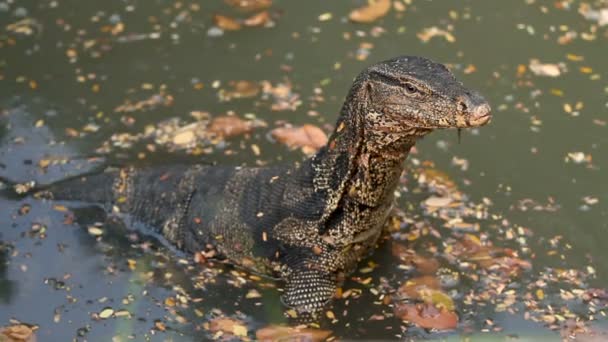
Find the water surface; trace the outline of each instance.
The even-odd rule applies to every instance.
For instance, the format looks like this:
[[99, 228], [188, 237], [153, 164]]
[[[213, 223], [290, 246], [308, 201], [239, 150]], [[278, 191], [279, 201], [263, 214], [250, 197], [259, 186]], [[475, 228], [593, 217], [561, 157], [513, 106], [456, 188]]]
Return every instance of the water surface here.
[[[410, 166], [399, 208], [416, 221], [425, 221], [450, 237], [442, 221], [425, 213], [418, 203], [431, 196], [433, 191], [415, 182], [421, 167], [441, 170], [472, 203], [486, 203], [492, 217], [480, 221], [480, 230], [498, 245], [512, 247], [495, 226], [504, 218], [510, 226], [529, 230], [524, 258], [533, 262], [533, 270], [512, 281], [512, 285], [534, 283], [542, 273], [557, 269], [581, 270], [586, 276], [580, 287], [604, 288], [608, 282], [606, 232], [608, 228], [607, 127], [608, 118], [607, 47], [608, 30], [578, 13], [586, 4], [575, 1], [414, 1], [370, 25], [348, 22], [348, 13], [363, 1], [276, 1], [269, 10], [275, 26], [267, 28], [252, 27], [217, 35], [212, 16], [217, 13], [240, 18], [250, 16], [219, 1], [22, 1], [0, 1], [0, 176], [14, 180], [48, 182], [110, 164], [150, 164], [180, 161], [247, 165], [302, 160], [303, 154], [268, 140], [268, 132], [282, 121], [298, 124], [310, 123], [329, 130], [354, 76], [368, 64], [402, 54], [421, 55], [446, 63], [465, 84], [480, 91], [493, 104], [494, 118], [490, 126], [464, 132], [460, 144], [454, 131], [435, 132], [420, 142]], [[246, 321], [252, 333], [257, 327], [286, 321], [273, 283], [241, 282], [250, 275], [220, 265], [200, 271], [151, 237], [141, 236], [99, 210], [67, 205], [70, 210], [29, 199], [18, 200], [4, 193], [0, 200], [0, 244], [5, 246], [0, 258], [0, 326], [12, 319], [38, 325], [39, 340], [109, 340], [111, 336], [183, 340], [210, 338], [203, 323], [223, 314]], [[350, 279], [344, 287], [364, 289], [361, 298], [337, 301], [333, 309], [339, 321], [323, 323], [340, 338], [444, 338], [470, 334], [481, 339], [514, 335], [559, 340], [559, 333], [546, 328], [547, 324], [524, 319], [525, 308], [514, 314], [495, 312], [495, 304], [466, 306], [457, 300], [461, 323], [456, 332], [432, 333], [413, 328], [390, 316], [391, 307], [380, 304], [368, 287]], [[190, 112], [209, 112], [212, 117], [234, 112], [240, 117], [262, 119], [267, 125], [196, 154], [145, 146], [155, 142], [143, 140], [128, 148], [105, 145], [115, 133], [138, 133], [173, 116], [186, 123], [195, 121]], [[235, 79], [289, 84], [301, 103], [293, 110], [273, 111], [264, 96], [222, 102], [217, 94]], [[410, 276], [396, 266], [389, 241], [369, 260], [381, 265], [371, 273], [373, 287], [385, 281], [395, 288]], [[537, 76], [528, 68], [532, 59], [559, 65], [559, 77]], [[127, 310], [133, 316], [100, 320], [94, 315], [106, 307]], [[418, 35], [431, 26], [448, 31], [453, 38], [434, 37], [425, 43]], [[121, 111], [118, 106], [152, 98], [156, 103], [145, 110]], [[167, 306], [166, 299], [180, 293], [189, 296], [188, 305]], [[106, 230], [102, 239], [90, 235], [86, 228], [97, 223]], [[262, 293], [261, 299], [243, 299], [252, 288]], [[476, 284], [462, 283], [456, 290], [461, 295]], [[544, 292], [559, 294], [559, 287], [548, 286]], [[25, 216], [18, 213], [25, 204], [32, 207]], [[596, 1], [591, 8], [607, 7], [606, 1]], [[39, 168], [40, 160], [51, 160], [49, 167]], [[369, 320], [373, 315], [388, 316], [383, 321]], [[259, 156], [252, 153], [251, 144], [259, 146]], [[502, 329], [487, 326], [488, 318]], [[161, 332], [158, 321], [169, 328]], [[403, 224], [403, 235], [412, 227]]]

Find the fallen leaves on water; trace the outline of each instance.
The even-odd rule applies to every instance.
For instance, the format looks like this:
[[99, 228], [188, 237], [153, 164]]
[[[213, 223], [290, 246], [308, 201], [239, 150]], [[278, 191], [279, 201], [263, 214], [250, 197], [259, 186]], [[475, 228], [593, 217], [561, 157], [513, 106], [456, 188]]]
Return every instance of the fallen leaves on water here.
[[100, 236], [104, 234], [104, 230], [102, 228], [95, 226], [89, 226], [87, 229], [88, 233], [93, 236]]
[[256, 27], [265, 26], [270, 23], [271, 23], [271, 19], [270, 15], [268, 11], [263, 11], [259, 13], [251, 16], [243, 20], [243, 25], [250, 27]]
[[233, 18], [227, 16], [216, 14], [213, 18], [215, 25], [216, 25], [220, 28], [227, 31], [236, 31], [241, 29], [242, 27], [239, 21]]
[[288, 81], [279, 83], [274, 85], [268, 81], [262, 81], [261, 83], [264, 96], [267, 98], [272, 97], [273, 102], [271, 106], [271, 110], [276, 111], [280, 111], [289, 110], [294, 111], [303, 103], [300, 99], [298, 94], [293, 92], [291, 82]]
[[447, 330], [456, 329], [458, 322], [458, 318], [457, 314], [444, 308], [438, 308], [430, 304], [407, 304], [397, 304], [394, 309], [395, 315], [401, 319], [412, 323], [422, 328], [428, 329]]
[[212, 333], [216, 333], [220, 332], [224, 334], [227, 334], [239, 337], [246, 337], [248, 333], [247, 327], [242, 321], [235, 319], [227, 317], [221, 317], [215, 319], [211, 321], [209, 325], [209, 329]]
[[444, 308], [450, 311], [455, 310], [455, 305], [453, 299], [447, 294], [441, 290], [441, 283], [439, 279], [434, 276], [426, 275], [427, 276], [418, 277], [407, 280], [398, 290], [397, 292], [401, 297], [416, 300], [420, 300], [428, 304], [432, 304], [438, 308]]
[[598, 10], [593, 9], [589, 4], [585, 3], [581, 3], [578, 10], [580, 14], [588, 20], [595, 21], [597, 22], [599, 26], [603, 26], [608, 25], [608, 8], [602, 8]]
[[255, 11], [269, 8], [272, 4], [272, 0], [224, 0], [225, 3], [235, 8], [245, 11]]
[[370, 0], [366, 6], [358, 8], [350, 12], [349, 19], [354, 22], [361, 23], [371, 23], [377, 20], [386, 15], [389, 11], [391, 7], [391, 0]]
[[229, 89], [222, 89], [217, 93], [221, 101], [228, 101], [233, 99], [248, 98], [254, 97], [258, 95], [260, 91], [260, 86], [257, 82], [242, 80], [237, 81], [233, 81], [229, 82]]
[[427, 42], [436, 37], [442, 37], [447, 41], [451, 43], [455, 42], [456, 40], [452, 33], [446, 30], [441, 29], [435, 26], [429, 28], [425, 28], [423, 31], [418, 33], [417, 36], [422, 42]]
[[165, 323], [160, 320], [156, 320], [154, 323], [154, 326], [157, 330], [162, 331], [166, 331], [167, 328]]
[[172, 118], [159, 123], [156, 127], [152, 126], [146, 129], [146, 132], [140, 137], [136, 137], [138, 140], [144, 137], [153, 137], [155, 142], [160, 145], [166, 146], [171, 150], [191, 149], [200, 146], [208, 145], [212, 139], [225, 139], [251, 132], [254, 128], [267, 125], [263, 122], [258, 120], [244, 120], [235, 115], [226, 115], [220, 116], [210, 119], [208, 115], [203, 115], [199, 121], [183, 125], [179, 118]]
[[109, 307], [107, 307], [101, 310], [98, 315], [100, 317], [98, 318], [105, 319], [109, 318], [114, 314], [115, 310]]
[[115, 108], [114, 111], [118, 113], [126, 113], [138, 111], [144, 111], [153, 109], [159, 106], [171, 106], [173, 103], [173, 96], [163, 92], [159, 92], [161, 93], [155, 94], [144, 100], [138, 101], [134, 103], [130, 101], [127, 101], [123, 104]]
[[424, 203], [426, 206], [433, 207], [445, 207], [452, 203], [452, 199], [449, 197], [442, 197], [432, 196], [428, 198], [427, 198]]
[[531, 72], [538, 76], [556, 77], [560, 76], [562, 72], [560, 67], [558, 64], [546, 63], [542, 63], [537, 59], [531, 59], [529, 64], [529, 68]]
[[254, 127], [253, 122], [244, 120], [236, 116], [220, 116], [214, 118], [211, 122], [207, 128], [207, 130], [210, 134], [224, 138], [236, 136], [251, 132]]
[[14, 185], [14, 189], [17, 194], [24, 194], [28, 192], [33, 189], [36, 185], [37, 184], [33, 181], [28, 182], [16, 184]]
[[422, 185], [428, 186], [431, 191], [437, 192], [442, 194], [447, 193], [455, 192], [457, 190], [457, 186], [455, 182], [451, 179], [449, 175], [444, 172], [438, 170], [434, 168], [425, 167], [418, 170], [418, 177], [417, 181]]
[[43, 27], [39, 22], [32, 18], [26, 18], [10, 24], [5, 27], [6, 31], [27, 36], [40, 33]]
[[464, 260], [476, 263], [480, 268], [491, 270], [495, 272], [501, 273], [505, 276], [513, 276], [518, 274], [523, 270], [530, 270], [532, 267], [531, 262], [518, 258], [513, 251], [507, 248], [494, 247], [490, 244], [483, 244], [478, 237], [472, 234], [465, 234], [464, 239], [454, 245], [452, 252], [453, 255], [458, 256]]
[[250, 289], [245, 296], [245, 298], [250, 299], [261, 298], [262, 296], [259, 291], [258, 291], [254, 289]]
[[567, 162], [572, 162], [576, 164], [591, 163], [592, 159], [592, 155], [586, 154], [582, 152], [569, 152], [566, 157], [565, 160]]
[[392, 246], [392, 254], [399, 259], [403, 263], [412, 265], [420, 274], [432, 274], [436, 272], [439, 267], [439, 261], [433, 258], [425, 257], [418, 254], [412, 249], [409, 249], [402, 244], [393, 241]]
[[441, 288], [440, 282], [438, 278], [430, 275], [425, 276], [417, 277], [409, 279], [398, 289], [397, 293], [402, 297], [415, 298], [418, 296], [418, 291], [422, 289], [429, 289], [436, 290]]
[[256, 339], [262, 342], [279, 341], [309, 341], [313, 342], [326, 340], [332, 333], [331, 331], [327, 330], [299, 327], [291, 327], [275, 325], [270, 325], [256, 331]]
[[0, 327], [0, 342], [36, 342], [36, 337], [34, 334], [34, 329], [27, 325], [23, 324], [17, 324], [5, 327]]
[[311, 154], [327, 144], [328, 139], [326, 134], [318, 127], [310, 124], [306, 124], [298, 127], [281, 127], [273, 129], [271, 132], [272, 137], [281, 143], [286, 145], [291, 148], [301, 148], [305, 154]]

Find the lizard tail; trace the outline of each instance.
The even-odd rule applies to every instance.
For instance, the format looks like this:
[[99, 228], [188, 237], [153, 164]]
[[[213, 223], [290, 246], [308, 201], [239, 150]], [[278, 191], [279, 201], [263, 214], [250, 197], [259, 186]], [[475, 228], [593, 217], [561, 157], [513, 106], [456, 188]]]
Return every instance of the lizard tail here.
[[0, 193], [3, 197], [11, 199], [18, 200], [31, 196], [39, 198], [50, 198], [58, 200], [68, 200], [96, 203], [106, 202], [113, 199], [112, 186], [118, 173], [117, 171], [105, 172], [99, 172], [67, 178], [50, 184], [37, 184], [31, 180], [31, 182], [19, 183], [0, 176]]
[[105, 203], [110, 201], [114, 198], [113, 190], [113, 186], [119, 171], [103, 171], [69, 178], [47, 185], [41, 186], [34, 189], [35, 196], [45, 198], [51, 198], [56, 200], [77, 201], [92, 203]]

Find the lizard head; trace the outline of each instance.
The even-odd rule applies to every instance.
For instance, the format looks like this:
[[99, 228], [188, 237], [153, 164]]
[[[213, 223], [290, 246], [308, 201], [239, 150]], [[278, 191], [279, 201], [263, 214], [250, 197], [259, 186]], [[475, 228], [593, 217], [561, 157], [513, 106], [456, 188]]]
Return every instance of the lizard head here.
[[362, 73], [365, 79], [363, 83], [367, 96], [367, 112], [364, 122], [367, 132], [373, 134], [388, 133], [392, 135], [407, 134], [424, 135], [434, 129], [478, 127], [487, 124], [491, 118], [491, 108], [487, 101], [478, 93], [463, 86], [444, 65], [422, 57], [404, 56], [381, 62], [371, 66]]

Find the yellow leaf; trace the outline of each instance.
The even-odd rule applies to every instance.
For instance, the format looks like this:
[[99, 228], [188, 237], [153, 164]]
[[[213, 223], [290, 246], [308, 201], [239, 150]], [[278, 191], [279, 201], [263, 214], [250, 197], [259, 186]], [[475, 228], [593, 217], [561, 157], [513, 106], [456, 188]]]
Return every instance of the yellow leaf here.
[[543, 300], [545, 296], [543, 290], [541, 289], [537, 289], [536, 292], [536, 296], [539, 300]]
[[244, 325], [236, 324], [233, 328], [233, 334], [236, 336], [240, 336], [244, 337], [247, 336], [247, 329]]

